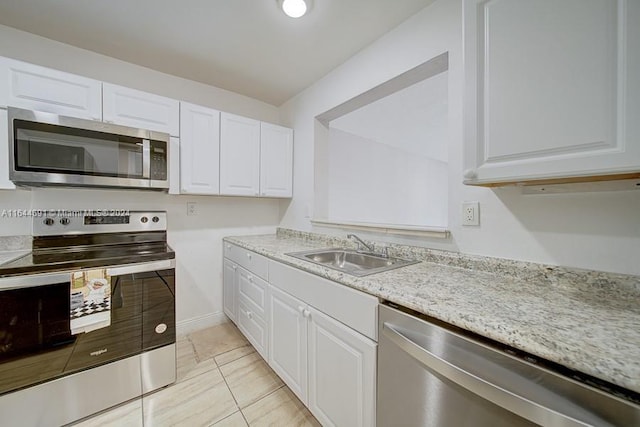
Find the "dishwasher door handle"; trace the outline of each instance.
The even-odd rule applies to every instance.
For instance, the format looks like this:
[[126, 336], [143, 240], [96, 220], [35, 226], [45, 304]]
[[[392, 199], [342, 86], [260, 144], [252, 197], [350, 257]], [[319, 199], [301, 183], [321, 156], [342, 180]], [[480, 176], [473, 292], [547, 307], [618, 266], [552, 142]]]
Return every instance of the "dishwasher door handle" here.
[[432, 371], [474, 394], [491, 402], [511, 412], [531, 421], [542, 425], [565, 426], [589, 426], [594, 424], [600, 426], [611, 426], [611, 424], [594, 414], [588, 413], [594, 419], [589, 423], [579, 420], [536, 402], [526, 397], [512, 392], [483, 378], [480, 373], [470, 372], [442, 358], [410, 339], [393, 326], [384, 322], [382, 333], [403, 351]]

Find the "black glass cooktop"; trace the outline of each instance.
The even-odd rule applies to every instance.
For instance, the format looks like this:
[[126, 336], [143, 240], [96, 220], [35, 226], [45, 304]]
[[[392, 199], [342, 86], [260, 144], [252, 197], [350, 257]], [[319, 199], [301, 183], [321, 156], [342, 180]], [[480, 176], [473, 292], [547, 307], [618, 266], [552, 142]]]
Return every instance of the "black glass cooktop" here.
[[166, 235], [136, 233], [127, 235], [111, 236], [94, 235], [91, 239], [85, 236], [58, 238], [51, 238], [34, 240], [34, 248], [31, 253], [7, 263], [0, 265], [0, 277], [27, 274], [112, 266], [118, 265], [171, 259], [175, 258], [175, 253], [162, 237]]

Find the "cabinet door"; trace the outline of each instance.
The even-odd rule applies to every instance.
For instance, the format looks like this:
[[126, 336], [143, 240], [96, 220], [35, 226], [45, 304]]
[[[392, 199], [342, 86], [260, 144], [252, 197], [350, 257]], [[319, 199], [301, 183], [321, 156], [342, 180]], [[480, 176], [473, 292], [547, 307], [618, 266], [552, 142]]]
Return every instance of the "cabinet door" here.
[[229, 260], [224, 259], [223, 264], [223, 308], [224, 312], [232, 321], [236, 322], [237, 305], [236, 301], [237, 297], [237, 265]]
[[266, 123], [261, 123], [260, 168], [260, 195], [267, 197], [292, 197], [293, 150], [293, 130], [284, 127]]
[[260, 178], [260, 122], [255, 120], [222, 112], [221, 117], [220, 158], [220, 194], [226, 195], [259, 196]]
[[169, 194], [180, 194], [180, 138], [176, 137], [170, 137], [169, 148]]
[[465, 183], [480, 184], [634, 173], [640, 171], [640, 126], [636, 119], [640, 114], [640, 2], [620, 0], [506, 0], [502, 1], [464, 0], [465, 112], [466, 169]]
[[95, 120], [102, 120], [102, 93], [101, 82], [91, 79], [51, 69], [0, 57], [0, 106], [9, 106], [53, 113], [66, 116]]
[[310, 312], [306, 305], [301, 301], [271, 286], [269, 292], [269, 309], [270, 313], [269, 336], [269, 364], [303, 403], [307, 404], [307, 316]]
[[9, 178], [9, 152], [8, 129], [8, 122], [7, 111], [3, 109], [0, 109], [0, 189], [15, 189], [15, 186]]
[[342, 324], [311, 308], [309, 327], [308, 359], [309, 363], [309, 409], [323, 426], [375, 426], [375, 404], [376, 352], [377, 344]]
[[104, 121], [110, 123], [167, 133], [173, 136], [179, 136], [179, 102], [176, 100], [136, 90], [107, 83], [103, 83], [103, 107]]
[[220, 112], [215, 110], [182, 102], [180, 107], [181, 115], [180, 123], [181, 145], [180, 159], [181, 157], [180, 178], [181, 192], [191, 194], [219, 194], [219, 164], [220, 136]]

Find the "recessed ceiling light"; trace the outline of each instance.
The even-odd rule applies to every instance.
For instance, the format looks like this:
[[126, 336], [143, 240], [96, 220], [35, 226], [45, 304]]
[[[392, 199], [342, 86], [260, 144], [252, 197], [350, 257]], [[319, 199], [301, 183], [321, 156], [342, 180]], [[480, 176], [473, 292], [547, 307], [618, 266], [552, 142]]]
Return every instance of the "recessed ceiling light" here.
[[309, 0], [281, 0], [281, 7], [285, 14], [290, 17], [294, 18], [298, 18], [303, 16], [308, 10], [308, 4]]

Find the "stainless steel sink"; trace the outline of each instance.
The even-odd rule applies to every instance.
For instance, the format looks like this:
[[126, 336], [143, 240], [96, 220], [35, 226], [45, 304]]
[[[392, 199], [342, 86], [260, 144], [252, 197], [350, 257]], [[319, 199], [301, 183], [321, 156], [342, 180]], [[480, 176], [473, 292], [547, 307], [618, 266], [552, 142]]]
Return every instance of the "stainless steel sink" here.
[[312, 250], [285, 254], [293, 257], [357, 276], [364, 276], [414, 264], [420, 261], [409, 260], [398, 258], [359, 252], [354, 250], [338, 248], [328, 248], [330, 249]]

